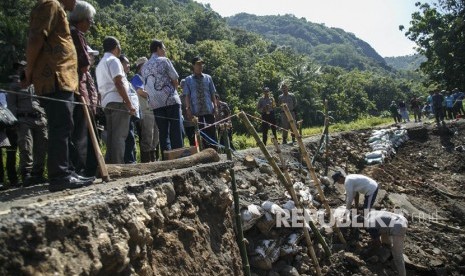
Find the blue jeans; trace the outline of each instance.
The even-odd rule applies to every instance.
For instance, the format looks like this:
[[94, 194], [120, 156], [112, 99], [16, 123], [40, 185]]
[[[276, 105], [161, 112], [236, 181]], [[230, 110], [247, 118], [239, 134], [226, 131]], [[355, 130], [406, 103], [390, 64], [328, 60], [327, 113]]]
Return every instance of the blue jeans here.
[[184, 147], [183, 142], [183, 138], [182, 133], [183, 127], [181, 119], [181, 106], [177, 104], [172, 105], [160, 108], [154, 109], [154, 113], [156, 122], [159, 130], [159, 135], [160, 145], [162, 153], [166, 150], [170, 150]]

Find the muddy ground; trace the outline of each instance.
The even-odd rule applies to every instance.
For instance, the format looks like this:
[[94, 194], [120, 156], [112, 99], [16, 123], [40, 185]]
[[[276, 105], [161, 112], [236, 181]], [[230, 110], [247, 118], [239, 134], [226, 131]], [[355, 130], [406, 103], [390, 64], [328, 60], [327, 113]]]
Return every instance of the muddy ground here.
[[[228, 169], [234, 167], [242, 206], [270, 201], [280, 205], [288, 201], [284, 189], [258, 149], [236, 152], [233, 162], [222, 162], [121, 180], [106, 184], [99, 183], [86, 189], [49, 194], [44, 186], [0, 192], [0, 275], [67, 275], [71, 274], [90, 275], [242, 275], [240, 255], [235, 239], [231, 196]], [[460, 122], [449, 125], [448, 130], [439, 130], [431, 125], [408, 125], [410, 140], [397, 149], [397, 154], [382, 165], [366, 166], [363, 155], [369, 151], [368, 142], [370, 129], [331, 135], [328, 176], [335, 170], [343, 170], [347, 173], [363, 173], [377, 180], [381, 189], [374, 208], [393, 210], [395, 206], [400, 206], [409, 221], [405, 248], [408, 275], [463, 275], [465, 271], [465, 227], [463, 219], [465, 215], [465, 147], [465, 125]], [[397, 275], [388, 255], [368, 249], [369, 236], [364, 230], [342, 229], [348, 244], [344, 250], [334, 233], [319, 227], [333, 254], [328, 260], [319, 246], [315, 247], [324, 275]], [[300, 229], [280, 229], [262, 223], [245, 231], [248, 253], [252, 272], [257, 275], [314, 275], [314, 266], [305, 253], [303, 239], [292, 245], [292, 251], [278, 250], [270, 264], [262, 261], [255, 251], [262, 240], [269, 240], [283, 248], [287, 236], [301, 233]], [[281, 148], [290, 167], [291, 178], [309, 185], [313, 198], [313, 206], [320, 208], [319, 199], [306, 170], [301, 164], [297, 146], [285, 145]], [[340, 186], [324, 185], [324, 191], [332, 208], [344, 205], [344, 191]], [[316, 150], [317, 136], [304, 141], [312, 157]], [[317, 174], [324, 176], [326, 159], [318, 158], [316, 164]], [[244, 162], [246, 156], [253, 156], [256, 160], [252, 164]], [[274, 154], [274, 147], [268, 149]]]

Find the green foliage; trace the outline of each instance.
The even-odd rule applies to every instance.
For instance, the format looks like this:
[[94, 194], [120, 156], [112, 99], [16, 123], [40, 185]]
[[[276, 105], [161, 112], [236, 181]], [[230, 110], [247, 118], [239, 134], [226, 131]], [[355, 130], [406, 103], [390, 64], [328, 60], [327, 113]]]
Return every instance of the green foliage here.
[[[187, 77], [192, 71], [190, 60], [198, 54], [206, 60], [205, 73], [210, 74], [222, 99], [228, 102], [233, 113], [243, 111], [259, 117], [256, 106], [264, 85], [270, 87], [275, 98], [279, 97], [278, 84], [285, 79], [289, 80], [290, 91], [296, 94], [299, 105], [297, 112], [299, 119], [303, 119], [305, 127], [321, 125], [324, 121], [321, 114], [324, 99], [329, 100], [329, 107], [336, 122], [348, 122], [371, 115], [377, 115], [387, 108], [392, 100], [406, 99], [413, 94], [423, 95], [425, 89], [421, 84], [422, 78], [419, 74], [409, 71], [396, 72], [386, 66], [384, 60], [365, 42], [342, 30], [308, 22], [290, 15], [261, 17], [243, 14], [224, 19], [208, 6], [189, 0], [88, 0], [96, 9], [95, 24], [86, 35], [89, 45], [103, 53], [102, 42], [105, 37], [111, 35], [119, 39], [124, 53], [133, 62], [140, 56], [149, 57], [149, 45], [154, 38], [163, 40], [167, 48], [167, 52], [181, 78]], [[5, 0], [0, 5], [0, 62], [1, 78], [5, 81], [14, 59], [24, 58], [28, 23], [28, 14], [34, 4], [35, 0]], [[246, 137], [237, 136], [238, 148], [252, 145]], [[237, 120], [233, 119], [235, 133], [244, 133], [245, 129]], [[259, 122], [253, 121], [256, 127], [260, 126]]]
[[370, 45], [351, 34], [337, 28], [329, 28], [321, 24], [317, 24], [309, 22], [304, 18], [298, 18], [292, 15], [287, 14], [282, 16], [258, 16], [244, 13], [240, 13], [227, 19], [229, 25], [238, 28], [258, 33], [264, 36], [280, 46], [289, 46], [300, 53], [308, 55], [321, 64], [342, 67], [349, 70], [354, 69], [365, 70], [377, 68], [388, 69], [384, 60]]
[[427, 60], [423, 55], [418, 54], [415, 54], [411, 55], [396, 57], [386, 57], [384, 58], [387, 64], [388, 65], [397, 70], [414, 71], [420, 68], [421, 64]]
[[[423, 55], [428, 59], [421, 66], [422, 71], [427, 74], [431, 81], [439, 84], [443, 87], [450, 89], [456, 87], [462, 87], [465, 82], [465, 26], [464, 22], [465, 10], [465, 4], [463, 0], [438, 0], [438, 3], [431, 5], [418, 2], [415, 6], [419, 7], [419, 11], [412, 14], [411, 27], [406, 31], [405, 35], [417, 44], [418, 53]], [[400, 30], [405, 29], [401, 25]]]

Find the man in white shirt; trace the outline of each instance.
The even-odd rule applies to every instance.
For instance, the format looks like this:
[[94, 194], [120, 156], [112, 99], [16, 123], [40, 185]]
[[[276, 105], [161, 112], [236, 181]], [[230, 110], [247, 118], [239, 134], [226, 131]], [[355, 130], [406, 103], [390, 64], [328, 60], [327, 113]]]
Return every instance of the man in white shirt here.
[[345, 176], [339, 171], [332, 175], [334, 183], [344, 184], [346, 192], [346, 207], [348, 211], [351, 207], [355, 196], [356, 202], [356, 207], [358, 207], [358, 194], [355, 193], [361, 193], [365, 195], [365, 198], [363, 208], [364, 210], [371, 209], [375, 201], [378, 191], [378, 185], [376, 181], [366, 176], [358, 174], [350, 174]]
[[119, 58], [121, 54], [121, 47], [119, 41], [113, 37], [106, 37], [103, 42], [103, 48], [105, 53], [98, 65], [96, 69], [96, 75], [99, 92], [101, 96], [101, 102], [104, 109], [106, 119], [107, 143], [106, 162], [110, 164], [124, 164], [125, 143], [129, 130], [129, 122], [131, 115], [135, 115], [135, 110], [128, 96], [129, 88], [129, 83]]

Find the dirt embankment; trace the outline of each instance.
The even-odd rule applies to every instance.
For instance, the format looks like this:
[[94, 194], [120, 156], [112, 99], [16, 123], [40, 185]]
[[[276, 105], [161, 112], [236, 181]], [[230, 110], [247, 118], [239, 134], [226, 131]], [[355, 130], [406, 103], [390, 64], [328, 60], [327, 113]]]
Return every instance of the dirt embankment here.
[[[0, 274], [57, 274], [106, 275], [110, 274], [169, 275], [242, 275], [241, 260], [235, 237], [232, 215], [232, 198], [227, 169], [234, 166], [242, 208], [252, 204], [260, 206], [267, 201], [282, 206], [290, 200], [283, 187], [259, 150], [253, 149], [236, 153], [234, 163], [223, 161], [182, 170], [164, 172], [141, 177], [136, 177], [105, 185], [99, 185], [76, 191], [52, 194], [31, 189], [33, 196], [23, 195], [18, 191], [0, 194], [0, 198], [6, 202], [0, 204]], [[403, 210], [409, 222], [405, 246], [408, 275], [461, 275], [465, 274], [464, 229], [465, 202], [462, 191], [465, 187], [465, 164], [464, 142], [465, 125], [456, 123], [447, 131], [440, 131], [430, 126], [409, 126], [410, 140], [397, 149], [397, 154], [382, 165], [366, 166], [364, 156], [369, 149], [370, 130], [343, 133], [330, 137], [329, 174], [335, 170], [343, 170], [347, 173], [364, 173], [378, 181], [381, 187], [374, 208], [393, 210], [396, 205]], [[266, 215], [245, 231], [248, 254], [254, 275], [314, 275], [314, 265], [305, 252], [305, 244], [298, 229], [276, 228]], [[324, 273], [328, 275], [397, 275], [387, 253], [368, 251], [369, 236], [364, 229], [342, 229], [349, 246], [343, 249], [336, 235], [327, 227], [317, 226], [332, 250], [331, 258], [325, 258], [321, 246], [314, 246]], [[281, 148], [290, 168], [292, 181], [304, 183], [312, 197], [310, 208], [322, 209], [321, 202], [306, 170], [302, 165], [298, 147], [286, 145]], [[323, 189], [331, 207], [335, 208], [344, 204], [344, 189], [340, 186], [324, 185]], [[305, 140], [312, 157], [316, 151], [317, 138]], [[317, 157], [316, 168], [319, 175], [323, 176], [325, 159]], [[255, 157], [253, 164], [243, 162], [247, 155]]]
[[2, 212], [0, 227], [0, 275], [7, 275], [140, 275], [204, 275], [213, 273], [217, 275], [237, 275], [241, 273], [239, 252], [235, 241], [230, 210], [231, 198], [229, 190], [219, 174], [232, 165], [227, 163], [218, 163], [214, 165], [199, 166], [189, 170], [184, 170], [132, 179], [123, 182], [96, 186], [82, 190], [23, 199], [1, 204]]

